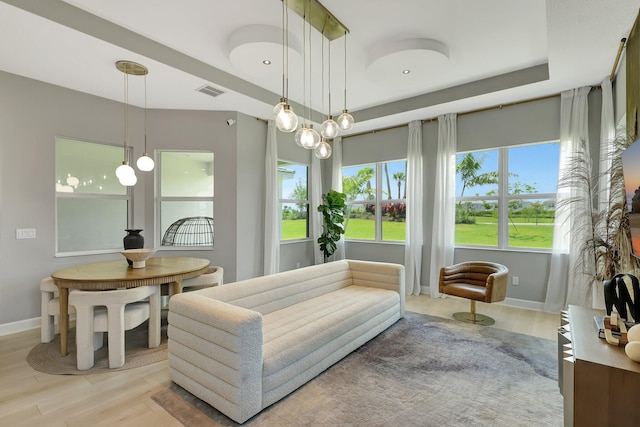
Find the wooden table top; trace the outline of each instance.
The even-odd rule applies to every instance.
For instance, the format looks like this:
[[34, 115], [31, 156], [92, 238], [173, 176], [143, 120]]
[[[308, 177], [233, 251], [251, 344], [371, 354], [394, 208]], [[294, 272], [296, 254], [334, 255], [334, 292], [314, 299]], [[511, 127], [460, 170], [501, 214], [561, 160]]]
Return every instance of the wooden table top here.
[[60, 287], [88, 289], [108, 289], [120, 287], [131, 287], [157, 285], [186, 279], [197, 276], [207, 271], [210, 263], [208, 259], [189, 257], [153, 257], [148, 259], [144, 268], [130, 268], [124, 257], [120, 260], [92, 263], [79, 265], [58, 270], [51, 274], [55, 284]]

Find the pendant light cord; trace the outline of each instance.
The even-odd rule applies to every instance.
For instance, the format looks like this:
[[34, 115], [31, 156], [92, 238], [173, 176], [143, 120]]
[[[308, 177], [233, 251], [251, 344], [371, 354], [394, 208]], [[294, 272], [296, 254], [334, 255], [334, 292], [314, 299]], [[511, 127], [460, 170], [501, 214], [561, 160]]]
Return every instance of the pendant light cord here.
[[345, 30], [344, 39], [344, 108], [346, 111], [347, 107], [347, 33]]
[[147, 156], [147, 76], [145, 73], [144, 78], [144, 156]]
[[126, 162], [128, 161], [127, 149], [128, 129], [128, 75], [126, 66], [125, 64], [124, 71], [124, 157], [123, 161]]

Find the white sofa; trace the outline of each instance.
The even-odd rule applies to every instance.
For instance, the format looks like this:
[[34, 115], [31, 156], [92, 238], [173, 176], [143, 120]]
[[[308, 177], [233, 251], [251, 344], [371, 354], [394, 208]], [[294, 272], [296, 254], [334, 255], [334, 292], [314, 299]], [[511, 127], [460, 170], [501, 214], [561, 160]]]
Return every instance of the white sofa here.
[[396, 264], [342, 260], [182, 294], [174, 295], [169, 302], [169, 373], [173, 381], [237, 422], [242, 423], [265, 408], [281, 399], [383, 331], [404, 316], [404, 266]]

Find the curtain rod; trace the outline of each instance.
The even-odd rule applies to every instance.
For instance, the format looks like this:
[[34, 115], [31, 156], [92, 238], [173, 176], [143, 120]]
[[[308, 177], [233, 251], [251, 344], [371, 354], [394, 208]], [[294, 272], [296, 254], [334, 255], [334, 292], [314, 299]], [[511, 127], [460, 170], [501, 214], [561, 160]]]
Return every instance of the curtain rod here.
[[622, 52], [625, 46], [627, 38], [622, 38], [620, 41], [619, 47], [616, 56], [612, 70], [610, 76], [610, 82], [611, 80], [612, 82], [615, 77], [616, 72]]

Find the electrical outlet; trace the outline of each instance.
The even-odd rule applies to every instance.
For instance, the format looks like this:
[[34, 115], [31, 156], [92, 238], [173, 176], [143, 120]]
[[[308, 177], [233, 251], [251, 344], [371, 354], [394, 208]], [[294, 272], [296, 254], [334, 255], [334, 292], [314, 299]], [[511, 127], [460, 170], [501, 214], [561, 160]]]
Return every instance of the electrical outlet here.
[[36, 237], [36, 229], [16, 229], [16, 239], [35, 239]]
[[513, 276], [512, 279], [512, 284], [515, 286], [519, 285], [519, 277], [517, 276]]

